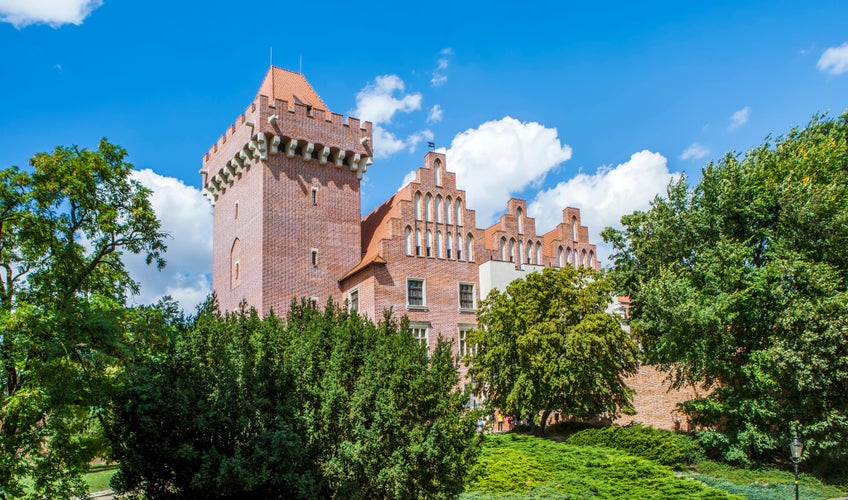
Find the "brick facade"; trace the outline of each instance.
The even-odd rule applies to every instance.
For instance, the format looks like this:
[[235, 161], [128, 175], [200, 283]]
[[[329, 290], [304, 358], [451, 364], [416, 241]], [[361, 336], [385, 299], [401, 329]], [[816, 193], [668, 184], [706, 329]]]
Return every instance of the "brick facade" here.
[[[213, 286], [222, 310], [234, 310], [243, 301], [264, 313], [286, 314], [291, 300], [309, 296], [321, 305], [330, 297], [339, 303], [349, 300], [361, 313], [378, 321], [389, 308], [398, 316], [405, 315], [432, 350], [439, 336], [453, 341], [456, 353], [464, 348], [460, 333], [476, 324], [476, 308], [481, 298], [481, 265], [490, 261], [501, 269], [529, 272], [545, 266], [584, 266], [600, 269], [595, 245], [589, 242], [589, 229], [581, 224], [579, 208], [564, 208], [562, 222], [546, 234], [537, 234], [535, 220], [527, 215], [526, 200], [512, 198], [507, 203], [506, 212], [489, 228], [477, 229], [475, 212], [469, 206], [465, 191], [456, 187], [456, 175], [448, 170], [445, 154], [429, 152], [415, 179], [365, 217], [360, 219], [360, 181], [371, 162], [372, 124], [332, 113], [301, 75], [271, 67], [251, 105], [203, 157], [202, 178], [204, 193], [214, 205]], [[673, 427], [675, 397], [661, 391], [660, 374], [645, 368], [632, 381], [637, 390], [637, 420], [660, 427]]]

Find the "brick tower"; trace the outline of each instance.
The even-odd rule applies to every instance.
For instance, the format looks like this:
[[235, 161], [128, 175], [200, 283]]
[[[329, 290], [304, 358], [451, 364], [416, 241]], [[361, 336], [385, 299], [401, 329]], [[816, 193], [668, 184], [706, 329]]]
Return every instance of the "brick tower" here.
[[201, 172], [204, 194], [214, 205], [213, 240], [213, 287], [222, 310], [234, 310], [243, 299], [263, 314], [273, 309], [277, 314], [285, 314], [292, 299], [309, 296], [322, 304], [329, 297], [343, 301], [338, 280], [361, 261], [360, 182], [372, 158], [372, 125], [330, 111], [303, 75], [271, 66], [254, 100], [204, 156]]

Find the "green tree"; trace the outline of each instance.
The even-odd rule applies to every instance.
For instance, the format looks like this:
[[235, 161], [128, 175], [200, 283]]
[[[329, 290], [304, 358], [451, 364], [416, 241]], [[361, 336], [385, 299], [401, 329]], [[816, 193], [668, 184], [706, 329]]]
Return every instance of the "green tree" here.
[[474, 416], [463, 411], [466, 399], [458, 388], [458, 371], [449, 343], [441, 339], [431, 354], [412, 337], [405, 319], [399, 324], [391, 318], [389, 311], [377, 326], [358, 315], [328, 304], [323, 312], [301, 302], [288, 314], [286, 332], [289, 342], [292, 363], [298, 367], [299, 411], [316, 464], [324, 479], [324, 495], [346, 498], [450, 498], [461, 492], [468, 468], [473, 464], [479, 450], [479, 439]]
[[25, 171], [15, 167], [0, 170], [0, 362], [3, 372], [0, 382], [0, 497], [22, 495], [22, 480], [32, 479], [35, 496], [66, 497], [84, 487], [79, 477], [93, 456], [102, 450], [104, 442], [96, 419], [114, 382], [121, 359], [125, 298], [137, 288], [120, 260], [122, 252], [141, 253], [158, 266], [165, 265], [160, 256], [165, 248], [157, 219], [148, 200], [149, 191], [130, 178], [132, 165], [124, 161], [126, 151], [103, 140], [97, 150], [57, 147], [52, 154], [38, 153], [29, 161], [32, 168]]
[[715, 389], [705, 397], [688, 402], [683, 408], [699, 423], [718, 429], [703, 436], [729, 459], [744, 460], [777, 452], [784, 456], [792, 431], [797, 430], [805, 441], [807, 453], [823, 459], [844, 460], [848, 455], [848, 252], [848, 113], [838, 119], [814, 118], [805, 129], [794, 129], [785, 137], [771, 140], [741, 156], [730, 154], [705, 168], [700, 183], [690, 190], [684, 178], [670, 184], [666, 198], [655, 198], [650, 210], [623, 217], [623, 231], [606, 230], [603, 237], [614, 245], [615, 276], [623, 291], [632, 295], [632, 325], [651, 361], [670, 371], [677, 385], [692, 383], [712, 385]]
[[124, 390], [117, 395], [109, 424], [114, 433], [113, 453], [121, 468], [111, 482], [118, 491], [156, 498], [237, 498], [248, 494], [256, 498], [311, 497], [317, 493], [318, 475], [307, 459], [305, 443], [294, 412], [292, 365], [285, 360], [281, 320], [271, 315], [262, 321], [254, 311], [241, 311], [221, 317], [214, 309], [212, 301], [208, 301], [195, 318], [186, 325], [173, 325], [166, 349], [141, 357]]
[[253, 309], [222, 316], [208, 309], [175, 338], [165, 357], [150, 356], [133, 384], [117, 402], [115, 428], [120, 437], [114, 451], [122, 466], [113, 483], [121, 491], [143, 493], [154, 498], [236, 498], [248, 495], [260, 498], [445, 498], [461, 493], [467, 471], [476, 457], [478, 440], [473, 417], [462, 413], [464, 398], [455, 388], [459, 378], [449, 345], [441, 341], [430, 357], [409, 332], [387, 317], [377, 325], [330, 302], [322, 311], [306, 301], [293, 305], [284, 322], [272, 315], [261, 320]]
[[630, 412], [632, 391], [625, 384], [623, 378], [637, 371], [637, 346], [621, 326], [617, 318], [605, 311], [611, 300], [612, 284], [604, 275], [589, 269], [565, 267], [561, 269], [546, 268], [540, 273], [530, 273], [526, 279], [513, 281], [504, 292], [493, 290], [481, 304], [478, 314], [478, 329], [469, 334], [469, 343], [478, 345], [468, 373], [476, 382], [477, 390], [486, 396], [489, 405], [507, 414], [526, 415], [533, 421], [542, 412], [540, 431], [543, 435], [548, 415], [552, 411], [579, 418], [616, 414], [620, 411]]

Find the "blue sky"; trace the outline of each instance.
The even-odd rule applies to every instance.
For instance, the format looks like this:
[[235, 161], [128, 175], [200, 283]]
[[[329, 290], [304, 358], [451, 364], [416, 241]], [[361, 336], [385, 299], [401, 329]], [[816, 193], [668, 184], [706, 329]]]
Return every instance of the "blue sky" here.
[[448, 151], [448, 168], [457, 172], [470, 207], [478, 210], [478, 226], [487, 226], [512, 195], [527, 200], [541, 230], [552, 228], [565, 205], [578, 206], [597, 244], [601, 228], [616, 224], [621, 215], [642, 208], [680, 172], [696, 182], [705, 163], [728, 152], [742, 152], [825, 111], [836, 116], [848, 108], [848, 3], [841, 1], [799, 2], [605, 2], [601, 8], [586, 3], [403, 2], [198, 2], [51, 0], [0, 0], [0, 161], [0, 167], [25, 164], [33, 153], [71, 144], [92, 147], [104, 136], [127, 149], [141, 180], [158, 191], [155, 204], [171, 234], [168, 270], [161, 273], [129, 263], [142, 287], [141, 303], [170, 292], [189, 309], [209, 290], [211, 210], [198, 195], [200, 157], [253, 98], [270, 63], [270, 48], [275, 65], [304, 73], [331, 110], [375, 121], [377, 159], [366, 175], [361, 205], [366, 213], [390, 196], [420, 163], [429, 139]]

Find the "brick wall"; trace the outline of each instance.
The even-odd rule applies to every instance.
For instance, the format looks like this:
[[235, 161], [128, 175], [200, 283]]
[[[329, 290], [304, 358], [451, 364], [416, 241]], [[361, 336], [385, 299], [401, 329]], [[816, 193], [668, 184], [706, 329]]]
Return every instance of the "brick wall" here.
[[704, 395], [705, 391], [696, 387], [689, 386], [679, 389], [671, 389], [667, 373], [662, 372], [651, 366], [642, 366], [636, 375], [628, 377], [625, 381], [628, 386], [635, 390], [633, 401], [637, 414], [632, 416], [626, 415], [619, 417], [614, 423], [620, 425], [625, 425], [635, 422], [661, 429], [686, 431], [690, 430], [686, 417], [677, 411], [677, 405], [691, 399]]

